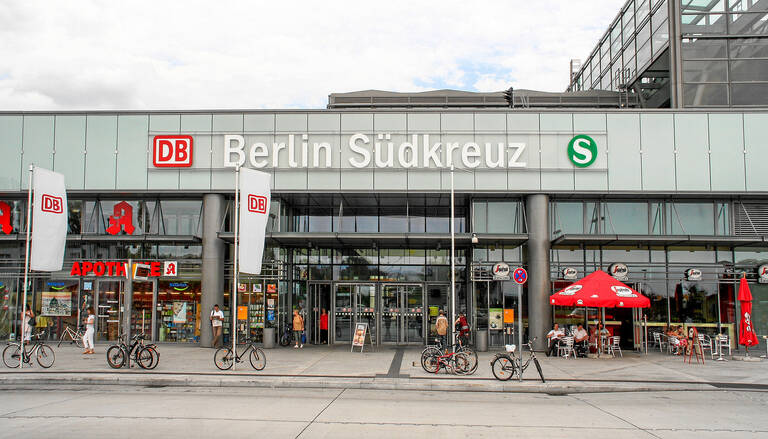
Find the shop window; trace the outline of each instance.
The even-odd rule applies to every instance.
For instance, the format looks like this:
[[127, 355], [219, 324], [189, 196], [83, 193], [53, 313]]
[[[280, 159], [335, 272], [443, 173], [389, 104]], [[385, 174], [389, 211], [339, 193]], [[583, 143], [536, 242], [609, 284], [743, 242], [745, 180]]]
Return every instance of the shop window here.
[[161, 280], [157, 282], [158, 291], [157, 304], [157, 314], [158, 342], [199, 342], [201, 319], [201, 313], [200, 300], [201, 290], [199, 281], [174, 280], [170, 281]]

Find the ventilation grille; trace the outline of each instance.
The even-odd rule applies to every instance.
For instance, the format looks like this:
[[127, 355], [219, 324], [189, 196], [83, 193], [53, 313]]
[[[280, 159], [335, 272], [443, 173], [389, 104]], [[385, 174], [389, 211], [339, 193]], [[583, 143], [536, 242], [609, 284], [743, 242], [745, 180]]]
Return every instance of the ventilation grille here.
[[739, 203], [735, 205], [734, 225], [736, 235], [745, 236], [768, 235], [768, 204], [747, 204]]

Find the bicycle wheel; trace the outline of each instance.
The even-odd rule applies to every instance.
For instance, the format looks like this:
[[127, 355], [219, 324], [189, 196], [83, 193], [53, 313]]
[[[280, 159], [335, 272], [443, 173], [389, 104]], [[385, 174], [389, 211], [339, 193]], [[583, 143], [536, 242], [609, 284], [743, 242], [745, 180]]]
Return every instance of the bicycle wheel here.
[[545, 379], [539, 362], [538, 362], [537, 358], [534, 357], [533, 360], [539, 374], [543, 384], [544, 382], [545, 384]]
[[4, 348], [3, 353], [3, 361], [6, 367], [13, 368], [18, 368], [20, 363], [20, 346], [17, 344], [9, 344]]
[[254, 347], [249, 356], [250, 363], [254, 369], [260, 371], [264, 369], [266, 365], [267, 360], [264, 351], [260, 348]]
[[50, 368], [54, 364], [55, 360], [55, 356], [54, 352], [52, 348], [44, 344], [40, 345], [37, 351], [37, 361], [40, 366], [44, 368]]
[[125, 351], [118, 345], [112, 345], [107, 351], [106, 355], [108, 364], [111, 368], [118, 369], [124, 366], [126, 359]]
[[470, 369], [470, 361], [465, 353], [461, 352], [456, 354], [452, 356], [452, 362], [453, 372], [458, 375], [464, 375], [468, 373]]
[[496, 379], [502, 381], [506, 381], [517, 375], [517, 368], [514, 361], [507, 356], [501, 355], [496, 358], [491, 364], [493, 374]]
[[427, 357], [422, 362], [422, 366], [426, 372], [431, 373], [437, 373], [440, 367], [440, 363], [439, 356], [434, 354]]
[[227, 348], [219, 348], [215, 353], [214, 358], [214, 362], [217, 368], [221, 370], [227, 370], [231, 368], [233, 364], [234, 360], [233, 355], [231, 349]]
[[73, 341], [74, 341], [74, 343], [78, 348], [83, 349], [85, 346], [83, 340], [84, 334], [76, 334]]
[[160, 354], [155, 345], [147, 345], [146, 347], [151, 353], [153, 357], [152, 362], [147, 368], [148, 369], [153, 369], [157, 366], [159, 362], [159, 358]]
[[435, 373], [430, 371], [425, 363], [428, 358], [434, 356], [439, 356], [443, 353], [438, 349], [434, 347], [426, 347], [422, 353], [421, 358], [421, 365], [424, 370], [431, 373]]
[[149, 369], [152, 367], [154, 360], [154, 356], [151, 350], [146, 347], [142, 347], [136, 354], [136, 361], [142, 369]]
[[478, 365], [478, 356], [476, 352], [472, 349], [468, 347], [463, 347], [461, 351], [462, 353], [466, 354], [469, 361], [469, 369], [467, 374], [474, 374], [477, 369]]

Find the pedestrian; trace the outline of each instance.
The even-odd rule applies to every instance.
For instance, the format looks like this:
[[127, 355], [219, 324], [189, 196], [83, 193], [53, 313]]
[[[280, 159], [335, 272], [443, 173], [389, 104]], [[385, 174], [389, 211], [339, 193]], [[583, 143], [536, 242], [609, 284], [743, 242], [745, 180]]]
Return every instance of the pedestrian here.
[[326, 309], [322, 309], [321, 312], [320, 321], [321, 343], [326, 345], [328, 342], [328, 315]]
[[210, 320], [212, 325], [212, 347], [216, 348], [220, 346], [219, 344], [221, 341], [223, 326], [224, 314], [220, 309], [218, 304], [215, 304], [210, 316]]
[[458, 336], [458, 342], [460, 346], [468, 345], [468, 339], [470, 328], [464, 312], [460, 312], [458, 317], [454, 323], [454, 328], [459, 331]]
[[86, 330], [83, 336], [83, 344], [85, 349], [83, 354], [95, 354], [94, 347], [95, 319], [95, 312], [93, 307], [87, 307], [87, 317], [85, 318], [85, 322]]
[[24, 341], [31, 341], [32, 329], [35, 325], [35, 315], [31, 308], [29, 304], [22, 318], [22, 332]]
[[299, 313], [299, 309], [294, 309], [293, 314], [293, 328], [295, 344], [294, 348], [303, 348], [303, 344], [301, 339], [304, 329], [304, 320]]
[[447, 346], [447, 341], [446, 337], [447, 333], [447, 329], [449, 325], [448, 321], [445, 315], [445, 311], [439, 310], [439, 315], [436, 321], [435, 327], [441, 346], [445, 349]]

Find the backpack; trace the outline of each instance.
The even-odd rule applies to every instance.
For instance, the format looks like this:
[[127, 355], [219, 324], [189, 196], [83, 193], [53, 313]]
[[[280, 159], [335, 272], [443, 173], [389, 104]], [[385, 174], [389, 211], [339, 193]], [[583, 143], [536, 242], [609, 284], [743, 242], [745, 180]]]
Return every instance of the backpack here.
[[28, 325], [30, 326], [28, 327], [35, 327], [36, 325], [36, 316], [32, 316], [29, 321]]
[[439, 335], [445, 335], [447, 331], [448, 325], [448, 321], [446, 320], [448, 319], [443, 316], [437, 318], [436, 325], [436, 330]]

